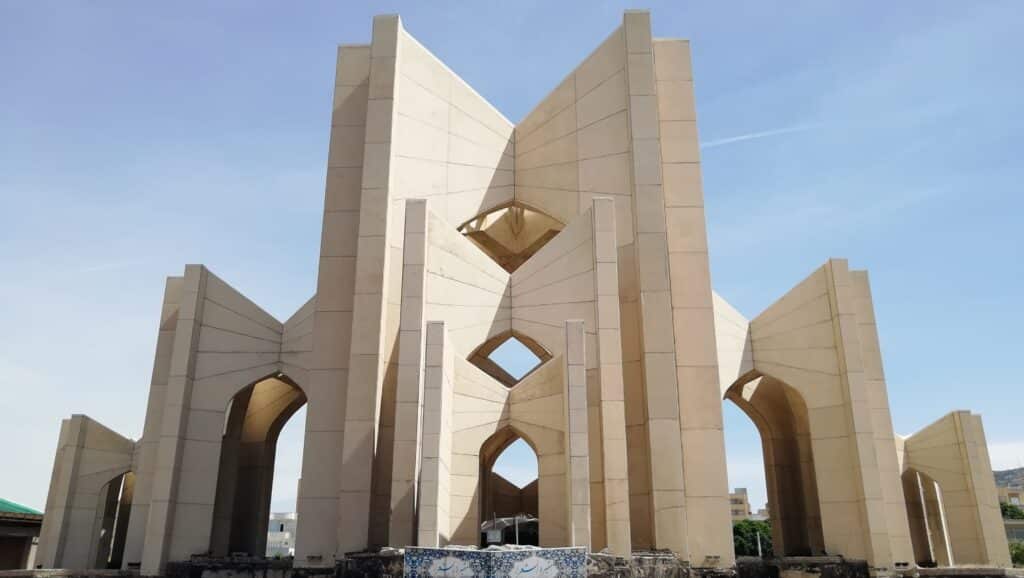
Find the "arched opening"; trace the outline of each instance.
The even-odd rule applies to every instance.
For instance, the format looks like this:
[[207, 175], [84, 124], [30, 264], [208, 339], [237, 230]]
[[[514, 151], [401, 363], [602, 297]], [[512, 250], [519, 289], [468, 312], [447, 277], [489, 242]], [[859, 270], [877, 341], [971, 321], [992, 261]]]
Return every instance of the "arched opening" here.
[[488, 211], [473, 218], [459, 227], [459, 231], [510, 273], [514, 271], [561, 231], [564, 225], [549, 215], [517, 202]]
[[953, 558], [950, 549], [949, 532], [947, 527], [941, 488], [933, 478], [924, 473], [914, 469], [908, 469], [901, 475], [907, 509], [913, 551], [917, 565], [922, 567], [951, 566]]
[[496, 433], [483, 444], [480, 453], [480, 545], [501, 544], [539, 545], [539, 519], [538, 462], [536, 450], [512, 428], [506, 428]]
[[225, 419], [218, 476], [210, 551], [215, 556], [242, 554], [254, 557], [263, 557], [267, 552], [268, 523], [272, 501], [277, 443], [284, 425], [306, 402], [306, 396], [298, 386], [284, 375], [278, 374], [259, 381], [239, 391], [230, 401]]
[[514, 386], [552, 357], [551, 353], [532, 338], [513, 330], [501, 333], [487, 340], [469, 355], [468, 360], [493, 378], [509, 387]]
[[725, 393], [725, 398], [731, 401], [751, 419], [760, 436], [765, 475], [767, 502], [767, 515], [771, 525], [773, 553], [778, 556], [824, 555], [824, 543], [810, 435], [810, 425], [806, 403], [798, 391], [784, 382], [768, 376], [754, 376], [751, 380], [736, 383]]
[[98, 511], [98, 536], [93, 567], [101, 569], [121, 569], [134, 491], [135, 474], [130, 471], [119, 475], [106, 484], [100, 491], [100, 507]]

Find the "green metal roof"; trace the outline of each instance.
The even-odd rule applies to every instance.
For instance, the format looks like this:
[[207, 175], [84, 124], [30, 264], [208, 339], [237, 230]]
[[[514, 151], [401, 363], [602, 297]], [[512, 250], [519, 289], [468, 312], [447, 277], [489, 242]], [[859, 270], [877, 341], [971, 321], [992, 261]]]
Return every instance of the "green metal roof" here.
[[0, 513], [28, 514], [31, 515], [42, 515], [43, 513], [31, 508], [0, 498]]

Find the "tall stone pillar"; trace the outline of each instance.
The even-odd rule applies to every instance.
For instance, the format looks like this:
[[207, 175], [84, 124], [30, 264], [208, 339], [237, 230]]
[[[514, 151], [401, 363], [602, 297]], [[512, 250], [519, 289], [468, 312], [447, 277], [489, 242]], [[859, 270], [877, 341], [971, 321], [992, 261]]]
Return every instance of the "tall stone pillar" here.
[[570, 320], [565, 322], [565, 344], [566, 382], [564, 407], [568, 445], [566, 453], [567, 510], [568, 517], [567, 532], [570, 546], [584, 546], [589, 548], [591, 543], [589, 458], [588, 437], [588, 416], [584, 324], [582, 320]]
[[[146, 529], [146, 536], [140, 571], [143, 575], [159, 575], [168, 559], [171, 541], [175, 533], [174, 522], [182, 460], [195, 365], [208, 273], [204, 266], [190, 265], [185, 270], [184, 283], [166, 389], [160, 438], [153, 480], [153, 487]], [[189, 528], [178, 528], [179, 532], [188, 532]]]
[[378, 425], [381, 409], [382, 386], [389, 353], [384, 351], [387, 296], [390, 272], [389, 230], [391, 141], [400, 22], [396, 15], [375, 17], [370, 57], [367, 120], [362, 162], [363, 167], [356, 261], [351, 349], [349, 357], [338, 509], [337, 517], [345, 522], [338, 525], [338, 556], [370, 547], [371, 506], [374, 496], [374, 477], [375, 459], [378, 453]]
[[595, 285], [598, 333], [597, 365], [600, 378], [599, 425], [601, 434], [606, 546], [617, 556], [630, 557], [632, 549], [631, 538], [624, 391], [620, 327], [618, 258], [614, 201], [609, 198], [594, 198], [592, 210], [595, 265]]
[[402, 311], [399, 338], [399, 362], [397, 384], [393, 459], [391, 477], [391, 502], [389, 542], [393, 547], [403, 547], [415, 543], [415, 525], [416, 495], [421, 440], [426, 441], [421, 435], [422, 426], [421, 415], [424, 399], [423, 384], [424, 356], [424, 303], [426, 277], [425, 270], [426, 255], [427, 201], [422, 199], [406, 201], [403, 256]]
[[339, 521], [344, 519], [339, 504], [347, 395], [350, 379], [349, 369], [354, 308], [354, 290], [359, 243], [361, 192], [371, 61], [371, 45], [348, 46], [338, 48], [334, 97], [316, 297], [313, 316], [313, 350], [306, 394], [309, 399], [301, 480], [296, 512], [301, 522], [297, 527], [295, 565], [300, 566], [333, 565], [338, 542]]
[[422, 430], [422, 451], [420, 457], [419, 498], [417, 504], [418, 512], [417, 545], [428, 547], [441, 547], [448, 544], [451, 536], [451, 513], [452, 406], [454, 371], [454, 354], [448, 343], [445, 323], [440, 321], [428, 321], [425, 325], [425, 346], [423, 379]]
[[626, 36], [630, 145], [632, 156], [632, 191], [637, 275], [639, 280], [640, 332], [643, 354], [642, 367], [644, 376], [650, 468], [652, 536], [655, 547], [670, 549], [685, 559], [689, 558], [686, 493], [684, 483], [681, 411], [676, 369], [677, 362], [672, 323], [671, 287], [668, 266], [668, 236], [665, 225], [657, 99], [655, 88], [649, 13], [629, 10], [624, 16], [623, 28]]

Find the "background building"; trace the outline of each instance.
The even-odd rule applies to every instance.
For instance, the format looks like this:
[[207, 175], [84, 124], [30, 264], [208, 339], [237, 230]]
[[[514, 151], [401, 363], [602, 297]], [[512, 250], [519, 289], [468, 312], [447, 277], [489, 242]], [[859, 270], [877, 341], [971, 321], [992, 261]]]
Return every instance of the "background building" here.
[[735, 488], [729, 495], [730, 510], [731, 518], [733, 522], [744, 520], [749, 518], [751, 513], [747, 490], [746, 488]]
[[[1024, 468], [1013, 469], [993, 472], [996, 480], [998, 499], [1001, 504], [1007, 504], [1024, 510]], [[1024, 542], [1024, 520], [1004, 515], [1004, 522], [1007, 538], [1010, 542]]]
[[34, 564], [35, 553], [43, 517], [42, 513], [22, 505], [0, 498], [0, 570], [23, 569], [32, 568]]
[[294, 556], [295, 550], [295, 538], [298, 514], [291, 511], [291, 513], [273, 513], [270, 517], [267, 538], [266, 557], [283, 557]]

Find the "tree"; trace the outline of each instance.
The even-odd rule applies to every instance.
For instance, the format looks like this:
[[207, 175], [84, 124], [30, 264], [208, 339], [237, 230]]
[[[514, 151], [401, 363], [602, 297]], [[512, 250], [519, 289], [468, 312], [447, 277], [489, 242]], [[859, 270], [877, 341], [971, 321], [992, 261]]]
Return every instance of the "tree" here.
[[1012, 563], [1016, 566], [1024, 566], [1024, 542], [1010, 542], [1009, 546]]
[[1000, 505], [1003, 519], [1024, 519], [1024, 511], [1019, 506], [1006, 503], [1000, 503]]
[[762, 556], [769, 557], [773, 555], [770, 522], [761, 520], [744, 520], [733, 523], [734, 548], [736, 556], [758, 556], [758, 539], [760, 540]]

